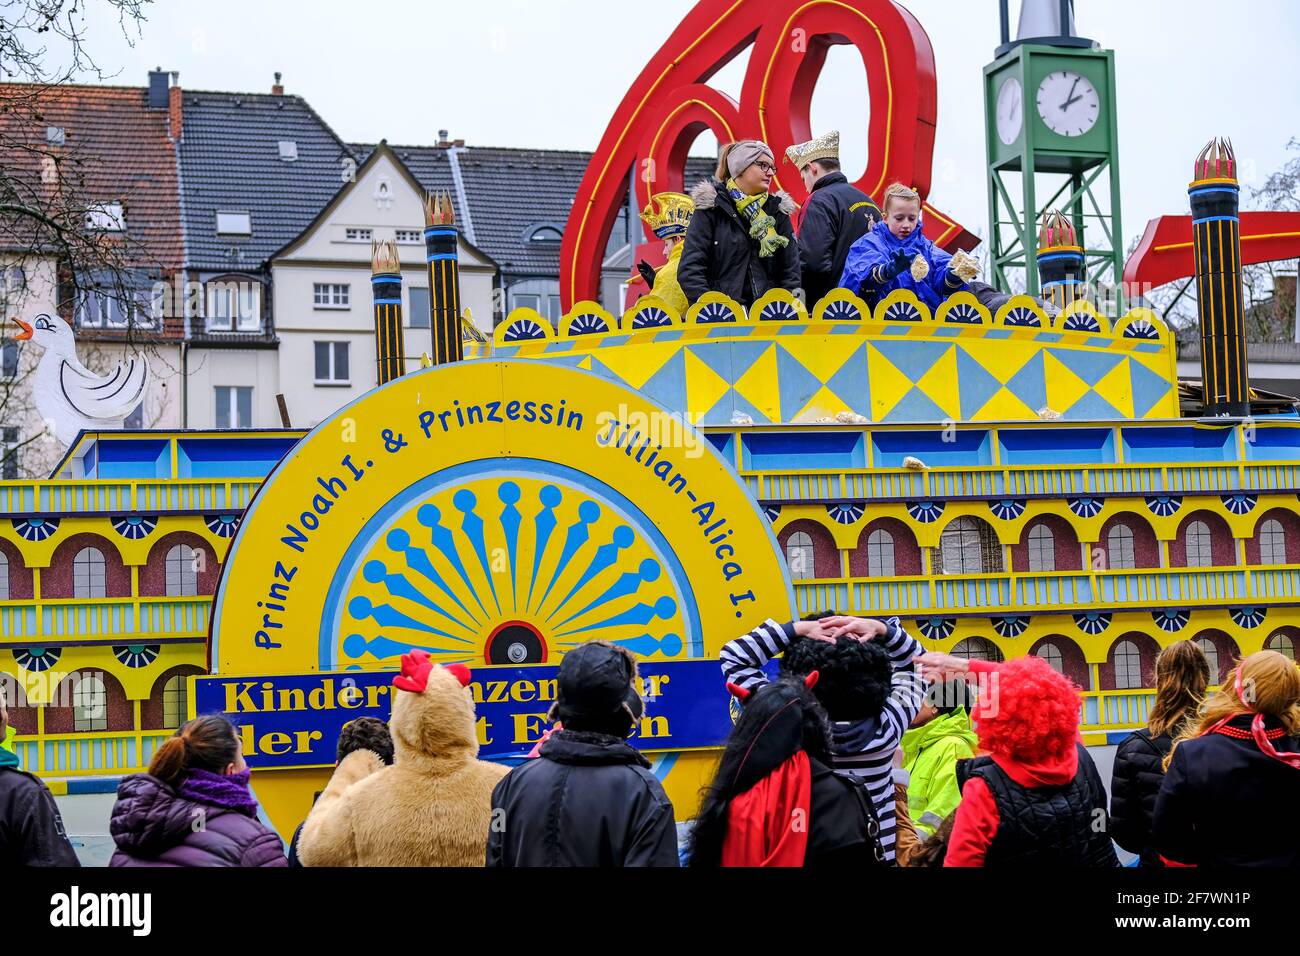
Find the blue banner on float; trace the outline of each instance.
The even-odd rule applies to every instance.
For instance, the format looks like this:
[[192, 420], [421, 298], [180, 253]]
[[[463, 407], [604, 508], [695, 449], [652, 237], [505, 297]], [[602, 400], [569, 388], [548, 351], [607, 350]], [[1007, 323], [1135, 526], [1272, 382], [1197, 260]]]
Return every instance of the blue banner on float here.
[[[394, 671], [328, 673], [250, 677], [203, 676], [194, 678], [194, 714], [222, 714], [240, 729], [246, 762], [255, 769], [325, 766], [334, 765], [338, 734], [346, 722], [362, 716], [389, 719]], [[716, 659], [673, 662], [638, 662], [646, 713], [630, 740], [640, 750], [679, 750], [720, 745], [732, 728], [730, 701]], [[470, 690], [475, 702], [481, 757], [497, 760], [526, 756], [547, 728], [546, 714], [554, 700], [557, 665], [517, 667], [487, 666], [473, 669]]]

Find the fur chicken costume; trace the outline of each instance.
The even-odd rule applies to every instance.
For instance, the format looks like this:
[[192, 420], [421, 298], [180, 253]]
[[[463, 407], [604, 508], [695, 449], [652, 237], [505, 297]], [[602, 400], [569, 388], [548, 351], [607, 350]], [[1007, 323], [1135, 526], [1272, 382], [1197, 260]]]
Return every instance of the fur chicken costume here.
[[394, 681], [391, 729], [395, 750], [394, 765], [386, 767], [378, 756], [368, 751], [353, 752], [340, 763], [304, 825], [299, 854], [305, 866], [483, 866], [490, 821], [492, 790], [509, 768], [479, 760], [474, 705], [469, 691], [470, 671], [461, 665], [441, 666], [431, 662], [426, 652], [416, 650], [402, 657], [402, 672]]

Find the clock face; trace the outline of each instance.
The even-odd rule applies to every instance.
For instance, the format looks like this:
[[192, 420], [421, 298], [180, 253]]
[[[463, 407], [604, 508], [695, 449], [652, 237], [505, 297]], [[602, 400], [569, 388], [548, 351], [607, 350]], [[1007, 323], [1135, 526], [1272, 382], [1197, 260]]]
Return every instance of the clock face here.
[[1004, 81], [998, 92], [996, 106], [996, 126], [999, 138], [1004, 145], [1011, 146], [1019, 136], [1023, 121], [1023, 90], [1020, 82], [1015, 76]]
[[1061, 136], [1076, 137], [1089, 132], [1096, 124], [1100, 116], [1100, 100], [1096, 89], [1086, 77], [1070, 70], [1060, 70], [1049, 74], [1040, 84], [1037, 94], [1037, 110], [1047, 127]]

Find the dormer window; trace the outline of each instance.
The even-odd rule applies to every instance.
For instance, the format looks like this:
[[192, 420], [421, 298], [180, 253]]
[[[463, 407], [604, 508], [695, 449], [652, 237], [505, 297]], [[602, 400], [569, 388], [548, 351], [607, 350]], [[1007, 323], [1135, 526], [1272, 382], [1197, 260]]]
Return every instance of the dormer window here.
[[62, 127], [54, 126], [47, 126], [46, 133], [46, 137], [47, 145], [54, 147], [60, 147], [65, 145], [66, 137], [65, 131]]
[[121, 232], [125, 230], [123, 206], [121, 202], [96, 204], [87, 209], [85, 221], [86, 228], [91, 231], [112, 232]]
[[251, 215], [247, 212], [217, 211], [216, 216], [216, 231], [218, 235], [251, 235]]
[[297, 141], [287, 140], [281, 140], [278, 142], [279, 158], [283, 161], [289, 162], [296, 161], [298, 157]]
[[557, 243], [562, 241], [562, 228], [554, 224], [545, 223], [532, 226], [526, 234], [526, 241], [533, 242], [548, 243], [553, 242]]

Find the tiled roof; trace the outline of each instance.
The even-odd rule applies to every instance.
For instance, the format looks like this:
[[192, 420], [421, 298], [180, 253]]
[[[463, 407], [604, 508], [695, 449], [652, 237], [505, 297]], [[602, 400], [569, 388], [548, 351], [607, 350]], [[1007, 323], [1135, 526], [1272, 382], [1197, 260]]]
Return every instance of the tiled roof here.
[[[457, 148], [457, 163], [468, 204], [473, 243], [493, 258], [507, 275], [560, 276], [560, 243], [532, 241], [528, 236], [533, 227], [545, 223], [565, 227], [576, 194], [591, 157], [589, 152], [468, 146]], [[465, 229], [466, 219], [454, 178], [447, 146], [391, 146], [393, 150], [428, 191], [450, 191], [458, 220]], [[692, 157], [688, 162], [686, 180], [693, 183], [711, 173], [713, 160]], [[374, 147], [355, 143], [351, 147], [360, 164]]]
[[0, 103], [7, 142], [14, 147], [3, 150], [8, 173], [22, 175], [23, 156], [30, 160], [32, 182], [40, 182], [39, 158], [18, 148], [12, 136], [45, 150], [47, 127], [60, 127], [64, 132], [64, 144], [59, 150], [63, 183], [72, 183], [77, 200], [86, 204], [122, 202], [127, 237], [132, 241], [129, 264], [148, 270], [181, 268], [183, 255], [179, 194], [173, 148], [168, 131], [168, 109], [148, 109], [146, 88], [68, 85], [45, 88], [38, 96], [40, 115], [28, 121], [14, 121], [8, 107], [16, 102], [30, 102], [36, 86], [0, 83]]
[[[298, 236], [345, 183], [350, 165], [361, 163], [301, 97], [290, 95], [187, 91], [183, 95], [183, 132], [179, 153], [188, 249], [188, 265], [196, 270], [253, 271], [261, 269], [270, 255]], [[217, 211], [250, 212], [252, 233], [248, 236], [218, 235], [215, 228]], [[297, 159], [282, 160], [279, 143], [286, 140], [296, 143]]]

